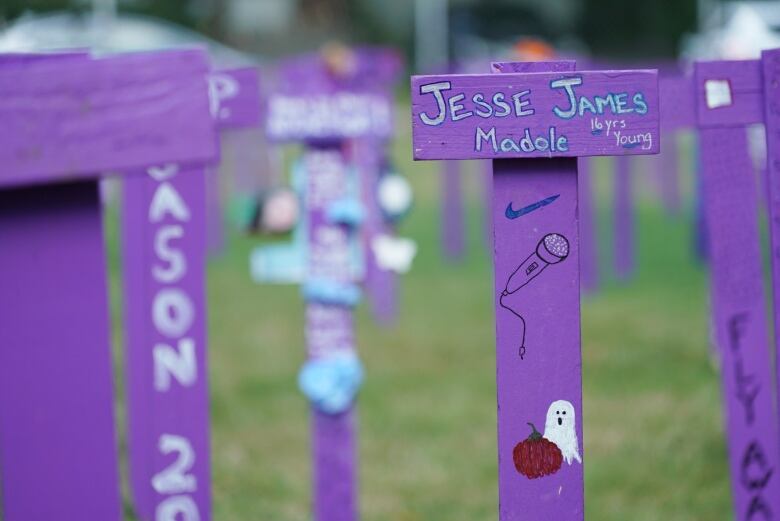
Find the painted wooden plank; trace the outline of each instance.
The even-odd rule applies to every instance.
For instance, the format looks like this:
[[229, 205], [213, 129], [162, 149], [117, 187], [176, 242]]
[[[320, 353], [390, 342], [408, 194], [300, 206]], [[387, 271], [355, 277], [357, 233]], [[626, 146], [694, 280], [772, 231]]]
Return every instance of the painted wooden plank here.
[[[773, 475], [778, 466], [778, 433], [777, 416], [773, 401], [773, 378], [769, 355], [769, 347], [758, 223], [758, 209], [753, 168], [748, 152], [746, 132], [743, 126], [751, 109], [747, 108], [741, 115], [727, 107], [708, 108], [702, 98], [707, 94], [699, 88], [698, 112], [705, 216], [708, 230], [711, 289], [714, 324], [722, 368], [722, 385], [725, 404], [732, 488], [736, 520], [771, 519], [780, 509], [780, 481]], [[754, 94], [743, 96], [741, 86], [755, 81], [755, 62], [742, 64], [717, 62], [695, 65], [696, 85], [701, 86], [710, 78], [725, 80], [735, 88], [736, 105], [753, 103]]]
[[659, 147], [659, 120], [657, 71], [600, 71], [478, 75], [414, 76], [412, 80], [413, 151], [415, 159], [447, 159], [565, 157], [658, 153]]
[[272, 141], [301, 141], [317, 139], [347, 139], [370, 136], [381, 139], [389, 138], [394, 133], [394, 125], [392, 107], [385, 94], [366, 92], [338, 92], [330, 94], [273, 94], [268, 101], [268, 114], [266, 122], [266, 133]]
[[120, 520], [118, 459], [114, 418], [106, 265], [101, 210], [96, 182], [83, 181], [52, 186], [0, 190], [0, 362], [0, 460], [2, 464], [3, 519], [7, 521], [59, 520], [78, 521], [87, 519]]
[[447, 161], [442, 164], [441, 177], [441, 206], [440, 210], [441, 242], [445, 260], [450, 261], [458, 261], [464, 256], [466, 247], [465, 214], [462, 186], [461, 171], [461, 165], [456, 161]]
[[632, 164], [630, 156], [619, 156], [614, 158], [615, 165], [614, 176], [614, 248], [613, 252], [614, 258], [614, 268], [616, 276], [621, 280], [628, 280], [635, 270], [635, 248], [634, 231], [636, 226], [634, 212], [632, 172]]
[[206, 521], [211, 518], [209, 429], [207, 378], [205, 267], [206, 240], [205, 193], [205, 167], [185, 168], [169, 162], [125, 179], [122, 210], [122, 245], [129, 438], [129, 463], [134, 503], [140, 518], [171, 521], [181, 519]]
[[[499, 517], [501, 521], [528, 519], [583, 519], [584, 512], [580, 327], [580, 297], [578, 223], [577, 160], [573, 158], [495, 160], [493, 164], [493, 208], [498, 418], [499, 492]], [[507, 209], [533, 208], [536, 202], [551, 201], [527, 213], [507, 215]], [[533, 439], [530, 423], [534, 424], [545, 438]], [[535, 64], [533, 70], [541, 70], [549, 64]]]
[[0, 68], [0, 161], [4, 166], [0, 179], [0, 186], [13, 186], [84, 177], [94, 178], [98, 172], [130, 169], [167, 161], [200, 162], [212, 159], [218, 150], [212, 123], [196, 116], [208, 108], [208, 93], [204, 77], [208, 69], [205, 52], [198, 50], [132, 54], [96, 59], [41, 60], [29, 63], [6, 63]]
[[727, 61], [697, 62], [695, 72], [695, 89], [697, 109], [697, 120], [699, 128], [744, 125], [763, 122], [763, 91], [761, 65], [758, 60], [746, 60], [744, 61]]
[[[307, 277], [314, 279], [324, 278], [333, 282], [351, 283], [348, 249], [349, 245], [348, 230], [342, 226], [326, 219], [329, 205], [347, 195], [347, 169], [342, 150], [337, 146], [324, 145], [308, 147], [303, 158], [307, 181], [305, 203], [309, 226], [308, 230], [310, 257]], [[353, 409], [337, 415], [326, 414], [313, 407], [312, 444], [314, 467], [314, 520], [319, 521], [355, 521], [358, 517], [356, 492], [357, 474], [355, 456], [357, 436]], [[306, 307], [306, 338], [308, 357], [315, 360], [338, 353], [352, 353], [356, 350], [353, 313], [350, 307], [309, 300]]]
[[242, 67], [244, 68], [227, 69], [212, 71], [208, 77], [210, 105], [211, 113], [220, 128], [237, 128], [258, 126], [260, 122], [260, 91], [258, 70], [254, 67]]

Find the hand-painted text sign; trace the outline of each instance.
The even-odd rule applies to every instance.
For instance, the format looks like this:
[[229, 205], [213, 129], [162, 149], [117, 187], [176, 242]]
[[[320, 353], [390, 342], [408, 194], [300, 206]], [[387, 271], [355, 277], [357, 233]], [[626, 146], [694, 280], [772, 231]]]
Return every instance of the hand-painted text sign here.
[[415, 76], [412, 80], [413, 142], [415, 160], [548, 157], [563, 156], [567, 157], [605, 155], [651, 154], [659, 152], [659, 105], [657, 72], [649, 70], [482, 75]]
[[339, 91], [333, 93], [317, 95], [274, 95], [269, 99], [266, 127], [267, 134], [270, 139], [278, 141], [295, 141], [315, 139], [346, 139], [364, 137], [389, 138], [393, 131], [392, 106], [387, 96], [382, 93]]
[[0, 186], [34, 184], [53, 180], [95, 176], [103, 171], [125, 171], [151, 164], [168, 162], [197, 163], [213, 159], [217, 152], [217, 141], [212, 122], [199, 116], [209, 108], [207, 82], [208, 64], [205, 52], [197, 50], [167, 52], [130, 54], [98, 59], [78, 58], [7, 63], [0, 70], [0, 149]]
[[259, 78], [257, 68], [244, 68], [213, 71], [208, 77], [210, 104], [211, 113], [218, 126], [227, 128], [250, 127], [260, 125]]

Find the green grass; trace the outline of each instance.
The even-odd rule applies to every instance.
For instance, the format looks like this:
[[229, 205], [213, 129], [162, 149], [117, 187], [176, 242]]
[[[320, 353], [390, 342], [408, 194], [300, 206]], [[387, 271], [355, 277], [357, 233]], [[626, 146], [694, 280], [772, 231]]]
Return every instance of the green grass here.
[[[408, 131], [403, 128], [393, 151], [398, 168], [409, 175], [417, 190], [417, 207], [401, 232], [416, 239], [421, 247], [413, 271], [402, 280], [400, 323], [390, 330], [373, 324], [365, 306], [358, 311], [358, 346], [368, 374], [359, 402], [360, 507], [364, 521], [484, 521], [497, 519], [497, 492], [492, 273], [482, 231], [479, 178], [471, 174], [466, 184], [469, 195], [469, 255], [458, 264], [444, 263], [439, 250], [436, 164], [411, 164]], [[601, 205], [603, 290], [583, 299], [583, 328], [586, 503], [588, 519], [602, 521], [727, 520], [731, 515], [718, 376], [709, 356], [706, 275], [692, 260], [689, 216], [669, 217], [645, 197], [638, 216], [639, 259], [637, 277], [621, 286], [609, 278], [608, 207]], [[209, 265], [209, 348], [213, 433], [214, 507], [216, 520], [302, 521], [310, 518], [310, 480], [308, 407], [296, 387], [296, 374], [304, 358], [301, 299], [297, 287], [259, 286], [248, 278], [248, 254], [260, 241], [232, 235], [227, 252]], [[607, 201], [608, 173], [599, 173], [599, 199]]]

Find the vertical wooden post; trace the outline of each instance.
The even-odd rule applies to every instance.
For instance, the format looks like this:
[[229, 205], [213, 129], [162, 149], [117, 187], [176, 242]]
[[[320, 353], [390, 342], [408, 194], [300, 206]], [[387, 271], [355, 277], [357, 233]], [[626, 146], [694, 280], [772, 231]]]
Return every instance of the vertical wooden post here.
[[583, 158], [578, 161], [579, 215], [580, 255], [580, 262], [582, 289], [587, 293], [593, 293], [598, 289], [599, 283], [598, 212], [593, 186], [593, 180], [592, 161], [587, 158]]
[[617, 278], [624, 281], [631, 277], [635, 268], [635, 245], [634, 241], [635, 225], [632, 173], [632, 164], [630, 156], [615, 156], [614, 184], [614, 268]]
[[[376, 144], [387, 140], [393, 133], [392, 109], [385, 88], [400, 66], [396, 55], [380, 50], [354, 52], [334, 47], [321, 55], [301, 56], [287, 62], [280, 72], [280, 85], [269, 101], [265, 132], [275, 142], [304, 142], [305, 146], [300, 172], [305, 179], [303, 194], [308, 244], [302, 281], [306, 301], [306, 340], [308, 360], [298, 381], [312, 404], [313, 508], [315, 521], [355, 521], [358, 517], [357, 497], [356, 434], [354, 400], [359, 378], [354, 378], [350, 390], [339, 389], [337, 407], [326, 403], [330, 397], [314, 396], [323, 386], [314, 391], [307, 386], [307, 368], [318, 367], [329, 372], [335, 363], [347, 359], [354, 377], [360, 370], [356, 355], [352, 307], [355, 303], [364, 271], [362, 250], [356, 259], [350, 253], [363, 248], [357, 226], [377, 218], [377, 214], [361, 204], [361, 186], [370, 191], [378, 173]], [[346, 207], [352, 215], [343, 222], [333, 216], [334, 209]], [[263, 251], [257, 255], [258, 275], [263, 271]], [[347, 160], [350, 147], [353, 154], [356, 164]], [[345, 382], [345, 377], [331, 387], [336, 387]], [[319, 384], [329, 379], [320, 375]]]
[[681, 207], [679, 165], [679, 148], [680, 146], [679, 133], [672, 129], [663, 140], [663, 152], [660, 156], [659, 161], [656, 163], [660, 169], [661, 195], [663, 206], [665, 210], [669, 215], [676, 216], [680, 213]]
[[[499, 487], [499, 516], [501, 521], [508, 521], [522, 516], [540, 519], [582, 519], [584, 515], [584, 495], [582, 453], [583, 430], [580, 337], [580, 300], [578, 220], [577, 157], [493, 160], [493, 197], [494, 261], [498, 419]], [[556, 480], [529, 479], [519, 473], [515, 461], [515, 448], [521, 443], [531, 444], [529, 423], [536, 424], [551, 442], [553, 430], [565, 431], [570, 438], [567, 447], [559, 447], [565, 460], [555, 475]], [[554, 204], [516, 219], [508, 219], [505, 210], [509, 206], [521, 206], [555, 197]], [[529, 64], [520, 69], [513, 67], [505, 71], [521, 72], [574, 71], [574, 62], [554, 64]], [[556, 272], [548, 273], [543, 284], [528, 284], [536, 274], [533, 264], [540, 261]], [[557, 495], [554, 501], [544, 501], [544, 496]], [[545, 327], [554, 322], [561, 327]], [[521, 193], [524, 201], [517, 201]]]
[[[574, 72], [574, 62], [494, 64], [495, 75], [423, 76], [412, 77], [414, 159], [493, 159], [493, 211], [498, 414], [499, 514], [502, 521], [526, 519], [584, 519], [580, 329], [580, 302], [577, 166], [578, 156], [658, 153], [659, 146], [657, 75], [655, 71]], [[612, 118], [620, 121], [621, 131], [616, 133]], [[609, 96], [616, 100], [613, 109], [607, 108]], [[601, 97], [601, 110], [593, 104]]]
[[182, 168], [176, 163], [151, 168], [123, 182], [122, 239], [128, 409], [128, 445], [130, 474], [135, 507], [142, 518], [174, 520], [179, 513], [186, 519], [208, 520], [211, 515], [209, 414], [208, 409], [205, 264], [207, 251], [206, 186], [205, 167]]
[[446, 261], [459, 261], [465, 253], [465, 218], [461, 173], [461, 165], [455, 161], [446, 161], [442, 166], [440, 174], [442, 193], [440, 200], [440, 227], [442, 249]]
[[380, 267], [372, 245], [375, 238], [381, 235], [389, 235], [394, 233], [391, 226], [386, 223], [377, 196], [382, 166], [380, 154], [382, 149], [381, 142], [369, 138], [352, 140], [351, 144], [352, 156], [361, 180], [362, 201], [366, 209], [366, 215], [361, 229], [366, 257], [365, 287], [370, 299], [371, 310], [376, 321], [380, 324], [389, 326], [395, 323], [398, 315], [398, 276], [394, 272]]
[[[767, 144], [767, 166], [768, 213], [770, 232], [770, 252], [772, 271], [772, 280], [773, 318], [775, 337], [774, 351], [775, 361], [775, 393], [776, 401], [780, 395], [780, 381], [777, 377], [780, 366], [780, 234], [780, 50], [776, 49], [769, 51], [763, 51], [762, 56], [763, 90], [764, 96], [764, 116]], [[780, 417], [780, 409], [777, 416]]]
[[148, 163], [183, 160], [206, 161], [215, 155], [213, 128], [190, 116], [200, 107], [207, 107], [207, 94], [202, 74], [192, 74], [206, 59], [199, 51], [131, 54], [94, 60], [85, 55], [75, 59], [54, 58], [15, 64], [0, 59], [0, 119], [6, 139], [0, 141], [0, 236], [4, 245], [0, 253], [0, 416], [0, 459], [3, 477], [3, 516], [7, 521], [104, 519], [117, 520], [121, 518], [113, 412], [105, 257], [97, 172], [134, 170]]
[[722, 365], [722, 387], [725, 401], [732, 488], [736, 520], [773, 519], [780, 511], [780, 481], [774, 474], [778, 467], [779, 447], [777, 416], [773, 401], [773, 380], [769, 357], [769, 342], [758, 225], [758, 208], [754, 169], [748, 153], [745, 124], [763, 120], [763, 100], [760, 62], [756, 61], [696, 63], [694, 77], [704, 183], [704, 208], [710, 244], [711, 286], [714, 324]]
[[[305, 209], [307, 213], [310, 256], [307, 278], [348, 285], [355, 282], [351, 277], [348, 229], [342, 225], [327, 219], [328, 206], [348, 195], [348, 181], [347, 166], [339, 142], [309, 145], [303, 158], [303, 167], [306, 177]], [[314, 464], [314, 519], [318, 521], [354, 521], [357, 517], [355, 452], [356, 448], [355, 416], [352, 408], [340, 414], [328, 414], [313, 407], [312, 444]], [[352, 307], [309, 299], [306, 306], [306, 338], [308, 357], [315, 360], [346, 352], [356, 352]]]
[[[208, 403], [206, 269], [206, 256], [213, 246], [209, 241], [221, 237], [221, 209], [208, 204], [218, 202], [214, 184], [218, 176], [214, 165], [202, 162], [187, 161], [153, 165], [125, 179], [123, 190], [122, 237], [126, 358], [129, 435], [129, 464], [134, 505], [141, 518], [173, 521], [178, 516], [205, 521], [211, 518], [210, 432]], [[226, 129], [259, 124], [257, 73], [251, 68], [210, 74], [209, 97], [202, 100], [191, 116], [201, 126]], [[203, 59], [197, 81], [202, 81], [208, 73], [207, 64]], [[215, 150], [216, 138], [211, 134], [207, 145]], [[205, 143], [193, 142], [193, 153]]]
[[0, 457], [3, 479], [3, 520], [16, 521], [55, 519], [74, 521], [85, 519], [120, 520], [117, 449], [114, 421], [105, 251], [103, 237], [102, 212], [95, 180], [60, 185], [0, 190], [0, 294]]

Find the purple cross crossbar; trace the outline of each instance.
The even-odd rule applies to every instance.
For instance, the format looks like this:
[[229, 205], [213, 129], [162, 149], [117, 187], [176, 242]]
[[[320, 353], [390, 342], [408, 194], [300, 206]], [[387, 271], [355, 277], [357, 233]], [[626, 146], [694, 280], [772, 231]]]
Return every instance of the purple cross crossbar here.
[[574, 72], [574, 62], [494, 64], [495, 75], [416, 76], [411, 79], [414, 159], [493, 159], [493, 209], [498, 413], [499, 511], [501, 521], [527, 520], [584, 519], [582, 400], [581, 385], [577, 156], [657, 154], [659, 147], [657, 72], [653, 71]]
[[[216, 70], [208, 75], [211, 114], [220, 130], [232, 132], [242, 129], [260, 126], [260, 95], [259, 77], [257, 68], [251, 67]], [[215, 165], [206, 169], [207, 252], [211, 254], [221, 253], [224, 248], [224, 229], [219, 167]]]
[[[4, 517], [7, 521], [100, 519], [109, 521], [121, 519], [110, 352], [105, 251], [97, 181], [103, 172], [131, 172], [151, 164], [179, 163], [196, 166], [216, 156], [216, 137], [211, 120], [200, 116], [208, 113], [208, 94], [204, 76], [207, 69], [206, 55], [200, 49], [125, 55], [96, 59], [80, 53], [45, 56], [3, 57], [0, 61], [0, 200], [0, 295], [0, 454]], [[171, 503], [157, 512], [155, 519], [172, 519], [191, 512]]]

